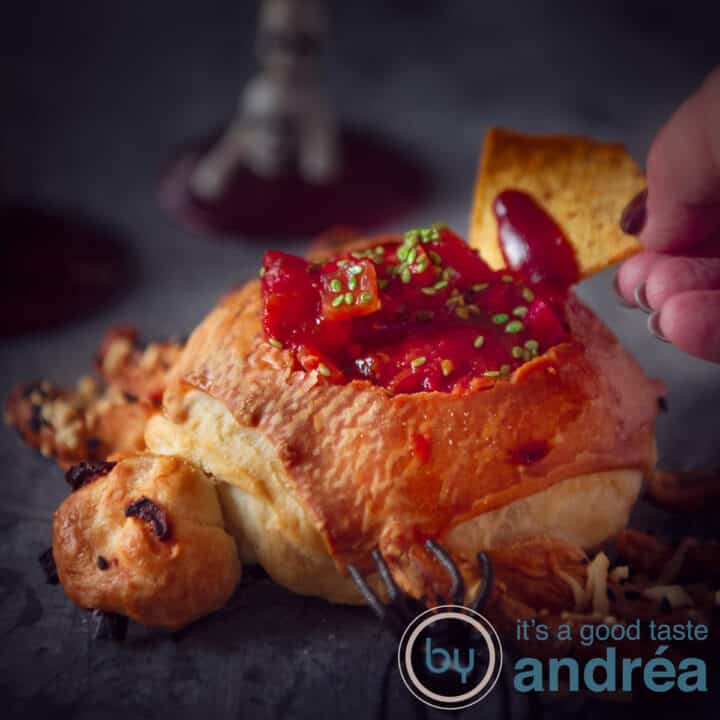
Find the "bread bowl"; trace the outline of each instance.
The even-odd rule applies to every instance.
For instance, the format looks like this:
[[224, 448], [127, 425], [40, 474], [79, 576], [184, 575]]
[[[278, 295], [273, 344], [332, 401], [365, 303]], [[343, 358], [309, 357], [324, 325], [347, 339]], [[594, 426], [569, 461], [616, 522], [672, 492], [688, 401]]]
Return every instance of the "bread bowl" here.
[[[568, 337], [525, 360], [516, 361], [507, 375], [474, 372], [442, 390], [395, 392], [368, 379], [342, 377], [339, 364], [303, 344], [301, 360], [291, 347], [278, 348], [262, 328], [263, 303], [258, 281], [226, 296], [192, 335], [164, 391], [163, 412], [149, 421], [145, 439], [152, 452], [179, 455], [198, 464], [217, 481], [228, 522], [241, 542], [245, 559], [257, 559], [276, 581], [298, 592], [341, 602], [360, 601], [354, 585], [342, 572], [349, 563], [369, 573], [372, 549], [379, 548], [404, 590], [417, 597], [442, 592], [434, 586], [437, 563], [424, 549], [423, 540], [432, 536], [466, 560], [496, 544], [546, 534], [591, 549], [623, 529], [638, 493], [642, 476], [655, 462], [654, 423], [661, 386], [647, 378], [604, 326], [572, 293], [563, 302]], [[440, 362], [432, 353], [444, 340], [431, 334], [434, 323], [423, 320], [421, 350], [383, 344], [384, 351], [426, 357], [421, 370]], [[493, 339], [481, 304], [480, 314], [452, 328], [471, 353], [483, 357], [472, 338], [483, 331], [487, 348]], [[495, 335], [504, 342], [528, 341], [526, 332], [508, 333], [501, 327]], [[398, 376], [411, 366], [415, 378], [418, 368], [403, 357]], [[509, 283], [497, 277], [481, 294]], [[429, 373], [432, 382], [444, 382], [441, 374]], [[440, 299], [445, 302], [452, 296], [449, 287]]]
[[[145, 388], [139, 355], [111, 378], [120, 385], [131, 383], [147, 416], [142, 463], [125, 456], [119, 468], [163, 467], [171, 457], [220, 502], [225, 529], [233, 535], [241, 562], [259, 562], [276, 581], [295, 592], [343, 603], [364, 602], [348, 575], [348, 566], [373, 575], [372, 552], [379, 549], [404, 592], [431, 601], [447, 594], [447, 578], [424, 544], [429, 537], [444, 544], [466, 576], [469, 596], [477, 585], [476, 552], [490, 549], [519, 563], [532, 548], [564, 577], [584, 583], [584, 554], [624, 529], [645, 473], [655, 465], [654, 424], [663, 385], [650, 379], [572, 289], [574, 282], [638, 248], [607, 221], [643, 182], [641, 173], [618, 146], [554, 138], [522, 142], [512, 133], [490, 133], [478, 185], [470, 238], [493, 267], [443, 225], [356, 243], [333, 252], [317, 248], [312, 261], [268, 252], [263, 277], [225, 295], [180, 350], [171, 345], [172, 365], [155, 370]], [[149, 606], [139, 609], [127, 584], [102, 593], [93, 591], [98, 575], [86, 562], [87, 581], [69, 581], [73, 560], [63, 549], [69, 526], [88, 528], [87, 515], [105, 512], [92, 499], [103, 488], [120, 484], [116, 470], [66, 500], [56, 514], [55, 546], [61, 579], [78, 605], [122, 612], [142, 622], [176, 628], [215, 608], [239, 574], [239, 564], [227, 547], [216, 572], [218, 590], [203, 607], [191, 603], [167, 616]], [[542, 257], [509, 264], [497, 235], [497, 193], [510, 190], [550, 235]], [[593, 183], [568, 189], [563, 180], [588, 176]], [[595, 231], [562, 237], [565, 226]], [[82, 541], [92, 547], [99, 542], [83, 529]], [[558, 584], [572, 597], [572, 583], [555, 579]], [[190, 576], [177, 580], [178, 597]], [[523, 151], [532, 162], [523, 175]], [[137, 525], [137, 518], [127, 516], [120, 524]]]

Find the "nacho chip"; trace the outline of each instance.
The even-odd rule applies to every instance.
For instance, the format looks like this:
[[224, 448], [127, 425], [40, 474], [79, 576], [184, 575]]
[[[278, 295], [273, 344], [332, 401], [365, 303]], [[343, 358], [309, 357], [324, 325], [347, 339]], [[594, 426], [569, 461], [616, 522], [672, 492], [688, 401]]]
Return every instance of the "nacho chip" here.
[[622, 211], [628, 202], [646, 186], [642, 171], [621, 144], [600, 142], [577, 136], [555, 135], [528, 135], [502, 129], [491, 129], [487, 132], [475, 193], [469, 240], [494, 270], [505, 266], [497, 236], [497, 225], [492, 206], [495, 197], [505, 189], [515, 189], [527, 192], [547, 211], [562, 228], [575, 251], [581, 277], [587, 277], [642, 250], [635, 238], [624, 234], [618, 224]]

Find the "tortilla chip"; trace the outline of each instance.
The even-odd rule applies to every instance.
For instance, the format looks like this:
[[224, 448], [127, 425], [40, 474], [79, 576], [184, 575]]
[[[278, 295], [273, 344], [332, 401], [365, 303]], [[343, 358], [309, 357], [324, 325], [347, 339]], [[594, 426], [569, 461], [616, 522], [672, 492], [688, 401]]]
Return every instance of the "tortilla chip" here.
[[587, 277], [640, 251], [641, 247], [635, 238], [624, 234], [619, 227], [619, 219], [626, 204], [645, 187], [645, 179], [640, 168], [627, 152], [622, 144], [598, 142], [584, 137], [560, 135], [529, 135], [502, 129], [491, 129], [487, 132], [475, 193], [469, 240], [494, 270], [505, 266], [497, 236], [497, 225], [492, 206], [495, 197], [505, 189], [517, 189], [530, 193], [563, 229], [576, 254], [581, 277]]

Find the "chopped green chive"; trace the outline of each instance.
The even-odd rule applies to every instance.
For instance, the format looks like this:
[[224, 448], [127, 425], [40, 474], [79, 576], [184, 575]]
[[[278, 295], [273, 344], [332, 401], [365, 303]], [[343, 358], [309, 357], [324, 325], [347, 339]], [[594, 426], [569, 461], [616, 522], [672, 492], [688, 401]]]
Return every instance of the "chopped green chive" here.
[[421, 356], [412, 360], [410, 364], [414, 367], [419, 367], [426, 363], [426, 358], [425, 356]]
[[320, 363], [317, 368], [319, 373], [326, 377], [330, 377], [331, 373], [330, 369], [324, 364]]
[[339, 295], [333, 299], [332, 304], [331, 302], [332, 307], [336, 308], [340, 306], [343, 302], [344, 301], [344, 297], [343, 295]]
[[334, 292], [340, 292], [342, 289], [342, 285], [339, 279], [336, 278], [332, 280], [330, 284], [331, 288]]
[[500, 369], [500, 374], [502, 375], [506, 375], [510, 374], [511, 368], [512, 367], [508, 364], [503, 364]]
[[480, 335], [474, 339], [473, 344], [473, 345], [475, 349], [479, 349], [483, 346], [484, 342], [484, 336]]
[[437, 290], [443, 289], [444, 288], [448, 285], [448, 281], [446, 280], [440, 280], [434, 284], [434, 288]]
[[507, 333], [515, 334], [520, 332], [525, 328], [522, 322], [518, 320], [513, 320], [507, 324], [505, 329]]
[[283, 343], [278, 340], [274, 338], [269, 338], [268, 342], [274, 347], [281, 349], [283, 348]]
[[351, 291], [356, 289], [357, 287], [357, 280], [355, 276], [351, 276], [348, 280], [348, 287]]
[[407, 259], [409, 251], [409, 248], [405, 246], [402, 246], [398, 248], [397, 253], [398, 258], [402, 261], [405, 262]]
[[502, 324], [508, 321], [509, 315], [504, 313], [494, 314], [491, 321], [495, 324]]
[[489, 370], [491, 371], [486, 371], [482, 374], [486, 377], [498, 377], [500, 374], [500, 372], [496, 370]]
[[377, 246], [374, 248], [374, 252], [379, 255], [384, 255], [385, 251], [385, 250], [384, 246]]
[[515, 279], [510, 275], [505, 274], [501, 276], [501, 280], [506, 283], [512, 283]]
[[489, 287], [489, 283], [476, 283], [478, 284], [473, 284], [471, 287], [472, 291], [476, 292], [480, 292], [488, 288]]
[[532, 290], [528, 289], [529, 288], [524, 288], [522, 291], [522, 295], [524, 299], [528, 302], [532, 302], [534, 300], [535, 296]]
[[415, 262], [416, 256], [416, 250], [413, 246], [413, 248], [411, 248], [407, 254], [407, 256], [406, 260], [408, 264], [412, 264]]
[[524, 318], [528, 311], [528, 308], [525, 306], [518, 306], [513, 310], [512, 314], [517, 317]]
[[363, 304], [365, 304], [369, 303], [372, 299], [372, 294], [368, 292], [364, 292], [360, 295], [360, 299]]
[[354, 275], [361, 274], [363, 270], [362, 266], [357, 264], [354, 264], [348, 268], [348, 272], [352, 275]]
[[524, 347], [531, 352], [537, 352], [539, 348], [539, 344], [537, 340], [533, 339], [529, 339], [524, 343]]
[[441, 369], [443, 376], [447, 377], [453, 372], [454, 366], [453, 362], [449, 359], [442, 359], [440, 362]]
[[439, 230], [444, 227], [447, 227], [442, 223], [433, 223], [429, 229], [426, 229], [425, 233], [423, 236], [424, 242], [428, 242], [432, 241], [434, 242], [439, 241], [440, 237], [439, 234]]
[[411, 274], [409, 268], [404, 268], [401, 273], [401, 281], [405, 284], [409, 283], [411, 279]]
[[514, 359], [521, 359], [523, 356], [523, 348], [519, 346], [514, 346], [512, 349], [511, 353]]
[[433, 264], [438, 265], [442, 264], [442, 259], [441, 257], [436, 251], [430, 250], [429, 255]]
[[346, 292], [344, 296], [344, 300], [347, 305], [351, 305], [354, 299], [354, 295], [350, 292]]
[[263, 267], [261, 267], [259, 271], [259, 277], [263, 278], [267, 270]]
[[426, 295], [431, 295], [429, 296], [435, 295], [436, 291], [434, 287], [423, 287], [425, 288], [421, 288], [421, 292]]

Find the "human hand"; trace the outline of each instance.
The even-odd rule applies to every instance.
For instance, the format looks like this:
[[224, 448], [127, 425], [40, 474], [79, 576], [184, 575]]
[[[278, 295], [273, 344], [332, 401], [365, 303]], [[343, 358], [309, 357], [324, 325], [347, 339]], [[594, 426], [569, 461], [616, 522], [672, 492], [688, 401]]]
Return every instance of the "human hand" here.
[[656, 136], [649, 153], [647, 163], [648, 190], [634, 199], [624, 211], [620, 226], [626, 233], [636, 235], [647, 250], [625, 262], [615, 276], [614, 286], [625, 306], [637, 307], [649, 313], [648, 324], [650, 332], [690, 354], [720, 363], [720, 65], [708, 77], [698, 91], [683, 103]]

